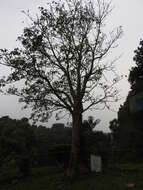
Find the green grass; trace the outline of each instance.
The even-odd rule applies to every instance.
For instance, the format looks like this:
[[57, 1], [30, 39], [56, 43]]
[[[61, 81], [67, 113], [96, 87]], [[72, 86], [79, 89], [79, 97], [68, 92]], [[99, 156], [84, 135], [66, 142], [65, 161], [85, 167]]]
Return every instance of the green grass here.
[[32, 176], [24, 180], [20, 180], [15, 184], [6, 184], [0, 185], [0, 189], [3, 190], [125, 190], [128, 183], [135, 183], [136, 185], [135, 190], [143, 190], [143, 165], [139, 165], [127, 164], [125, 165], [120, 165], [114, 169], [109, 169], [106, 173], [96, 174], [93, 173], [87, 176], [85, 176], [80, 179], [72, 184], [68, 181], [64, 174], [64, 173], [57, 169], [53, 168], [45, 168], [33, 169], [32, 174]]

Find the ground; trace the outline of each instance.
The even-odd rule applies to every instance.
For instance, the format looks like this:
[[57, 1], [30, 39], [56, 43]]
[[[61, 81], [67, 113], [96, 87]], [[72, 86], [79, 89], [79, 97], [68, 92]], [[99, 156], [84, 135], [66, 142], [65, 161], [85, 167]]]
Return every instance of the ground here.
[[[6, 184], [7, 183], [0, 184], [0, 189], [3, 190], [124, 190], [128, 189], [141, 190], [143, 189], [143, 164], [126, 164], [122, 165], [119, 165], [113, 168], [109, 168], [108, 171], [99, 174], [93, 173], [87, 176], [83, 176], [78, 180], [73, 183], [72, 183], [65, 177], [65, 173], [62, 171], [58, 169], [52, 168], [43, 168], [33, 169], [31, 177], [26, 178], [28, 179], [14, 180], [12, 181]], [[132, 184], [136, 187], [127, 187], [128, 184]]]

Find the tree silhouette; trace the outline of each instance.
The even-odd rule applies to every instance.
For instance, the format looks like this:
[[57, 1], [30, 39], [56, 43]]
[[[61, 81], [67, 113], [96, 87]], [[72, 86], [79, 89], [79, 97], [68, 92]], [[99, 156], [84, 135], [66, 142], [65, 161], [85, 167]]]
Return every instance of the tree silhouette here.
[[131, 85], [132, 90], [133, 89], [138, 87], [139, 89], [139, 85], [142, 83], [143, 77], [143, 40], [140, 40], [139, 46], [138, 46], [137, 50], [134, 51], [135, 55], [133, 59], [136, 65], [134, 68], [133, 66], [130, 72], [129, 77], [128, 79]]
[[[135, 54], [133, 58], [134, 62], [135, 62], [135, 66], [131, 68], [131, 70], [129, 74], [128, 81], [130, 82], [131, 88], [124, 103], [119, 109], [118, 114], [118, 118], [111, 121], [110, 124], [110, 128], [112, 133], [114, 144], [116, 148], [119, 159], [120, 160], [122, 159], [128, 161], [139, 161], [142, 159], [143, 155], [142, 147], [143, 147], [142, 139], [143, 135], [143, 130], [142, 125], [143, 121], [142, 117], [143, 111], [143, 106], [142, 108], [143, 102], [142, 98], [143, 86], [143, 40], [140, 40], [139, 46], [137, 48], [134, 52]], [[131, 108], [131, 104], [134, 104], [133, 109], [135, 110], [131, 109]], [[133, 102], [135, 97], [137, 97], [135, 101], [135, 103]]]
[[[19, 120], [9, 118], [8, 116], [5, 116], [0, 118], [0, 149], [1, 153], [0, 158], [0, 163], [1, 173], [5, 171], [8, 175], [7, 177], [9, 178], [13, 176], [9, 172], [10, 167], [12, 170], [11, 166], [14, 168], [18, 168], [19, 171], [21, 176], [26, 177], [30, 174], [30, 169], [32, 165], [34, 165], [35, 160], [37, 151], [36, 140], [33, 128], [32, 127], [29, 123], [27, 118], [23, 118]], [[4, 178], [6, 177], [5, 175]]]
[[[72, 176], [77, 173], [78, 164], [80, 161], [80, 138], [82, 122], [82, 113], [92, 108], [98, 108], [102, 105], [108, 107], [108, 103], [112, 100], [117, 100], [117, 91], [113, 87], [117, 82], [117, 78], [110, 73], [110, 77], [113, 76], [114, 80], [108, 80], [106, 76], [108, 71], [115, 73], [113, 67], [113, 62], [107, 64], [104, 59], [113, 47], [117, 46], [116, 42], [120, 37], [122, 33], [121, 26], [108, 34], [103, 33], [106, 19], [112, 8], [110, 3], [107, 3], [103, 0], [98, 0], [94, 3], [90, 1], [87, 3], [81, 0], [73, 0], [69, 1], [59, 2], [54, 1], [45, 8], [39, 7], [40, 15], [35, 19], [30, 16], [29, 12], [25, 14], [30, 18], [31, 26], [26, 27], [22, 35], [18, 38], [23, 46], [22, 48], [15, 48], [12, 52], [5, 49], [1, 50], [0, 59], [1, 57], [1, 64], [12, 68], [11, 74], [6, 78], [1, 78], [1, 87], [13, 83], [13, 85], [8, 87], [7, 93], [16, 95], [20, 97], [20, 102], [25, 102], [26, 104], [25, 109], [28, 105], [32, 107], [32, 118], [36, 120], [47, 121], [55, 110], [58, 116], [64, 112], [60, 112], [64, 110], [72, 116], [73, 125], [72, 130], [72, 146], [70, 168], [70, 175]], [[24, 85], [19, 88], [14, 84], [18, 81], [22, 81]]]

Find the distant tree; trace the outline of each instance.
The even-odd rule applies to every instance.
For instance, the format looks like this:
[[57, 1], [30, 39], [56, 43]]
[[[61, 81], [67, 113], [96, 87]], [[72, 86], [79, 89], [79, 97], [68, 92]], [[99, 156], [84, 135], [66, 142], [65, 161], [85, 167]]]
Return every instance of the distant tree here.
[[[109, 81], [106, 76], [108, 70], [110, 73], [114, 71], [113, 62], [110, 64], [105, 63], [105, 58], [113, 47], [117, 46], [116, 41], [121, 37], [122, 31], [120, 26], [116, 31], [109, 32], [109, 35], [104, 33], [105, 20], [112, 9], [111, 4], [106, 2], [103, 0], [98, 0], [94, 3], [91, 1], [87, 2], [80, 0], [65, 1], [67, 0], [60, 2], [53, 1], [47, 8], [40, 7], [40, 16], [37, 16], [37, 19], [32, 18], [27, 12], [27, 14], [32, 23], [31, 26], [25, 28], [23, 34], [18, 38], [22, 44], [23, 48], [16, 48], [10, 52], [5, 49], [1, 50], [0, 59], [1, 57], [1, 64], [12, 68], [12, 73], [6, 78], [1, 78], [1, 86], [9, 85], [11, 83], [22, 81], [24, 85], [19, 88], [14, 85], [8, 87], [7, 93], [19, 96], [21, 102], [25, 102], [27, 106], [32, 106], [32, 117], [36, 120], [47, 121], [53, 112], [57, 110], [59, 114], [64, 110], [71, 114], [73, 123], [72, 132], [72, 151], [70, 165], [70, 175], [72, 176], [77, 173], [79, 163], [82, 158], [80, 155], [80, 138], [82, 122], [82, 113], [92, 108], [98, 108], [102, 105], [108, 107], [108, 101], [117, 100], [117, 91], [113, 87], [117, 82], [117, 76], [110, 74], [110, 79]], [[111, 80], [111, 76], [113, 76], [113, 80]]]
[[54, 123], [52, 126], [52, 130], [59, 131], [64, 130], [65, 125], [63, 124], [65, 123]]
[[36, 141], [33, 129], [32, 128], [28, 122], [28, 118], [23, 118], [20, 120], [12, 119], [7, 116], [0, 118], [0, 153], [1, 151], [0, 158], [0, 167], [4, 167], [2, 166], [7, 165], [11, 162], [14, 162], [19, 169], [20, 173], [24, 176], [25, 176], [29, 175], [30, 169], [34, 164], [36, 157], [37, 150], [36, 147]]
[[112, 135], [113, 140], [114, 139], [117, 138], [119, 130], [120, 124], [119, 120], [117, 119], [112, 119], [114, 120], [110, 121], [109, 127], [111, 131]]
[[83, 155], [87, 160], [88, 158], [88, 168], [90, 165], [90, 156], [91, 154], [100, 155], [102, 158], [104, 170], [106, 168], [108, 161], [111, 150], [111, 139], [109, 135], [104, 133], [101, 131], [99, 131], [93, 130], [99, 122], [100, 120], [98, 119], [94, 121], [94, 117], [90, 116], [88, 119], [83, 122], [82, 140], [82, 145]]

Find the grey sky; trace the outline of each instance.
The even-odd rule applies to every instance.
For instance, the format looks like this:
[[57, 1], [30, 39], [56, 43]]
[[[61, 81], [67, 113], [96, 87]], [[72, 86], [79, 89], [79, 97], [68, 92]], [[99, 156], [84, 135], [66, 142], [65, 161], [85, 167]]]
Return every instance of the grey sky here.
[[[115, 7], [107, 21], [108, 29], [112, 29], [118, 26], [123, 26], [124, 34], [122, 38], [119, 42], [119, 47], [113, 51], [113, 56], [117, 56], [122, 54], [121, 58], [117, 63], [117, 69], [119, 73], [125, 75], [129, 73], [129, 70], [134, 64], [132, 60], [134, 54], [133, 52], [137, 47], [141, 38], [143, 38], [143, 22], [140, 21], [143, 17], [143, 13], [142, 9], [143, 5], [143, 0], [112, 0], [113, 4]], [[33, 15], [37, 12], [37, 7], [41, 5], [45, 5], [48, 1], [44, 0], [0, 0], [0, 27], [1, 25], [0, 34], [0, 48], [8, 48], [13, 49], [17, 44], [16, 39], [22, 32], [23, 27], [27, 25], [27, 21], [24, 14], [20, 11], [29, 9]], [[29, 111], [21, 111], [20, 106], [18, 102], [16, 97], [10, 97], [0, 96], [0, 117], [5, 115], [9, 115], [14, 118], [18, 118], [29, 115]], [[107, 111], [97, 112], [92, 115], [97, 118], [101, 118], [102, 121], [99, 126], [99, 129], [103, 129], [108, 132], [107, 124], [112, 118], [116, 117], [117, 113], [115, 112], [111, 112]], [[124, 101], [129, 89], [129, 85], [127, 79], [123, 79], [118, 86], [121, 92], [122, 100], [117, 104], [113, 106], [116, 111], [118, 111], [119, 104]], [[8, 70], [0, 66], [0, 75], [7, 73]], [[52, 121], [48, 124], [51, 125]]]

